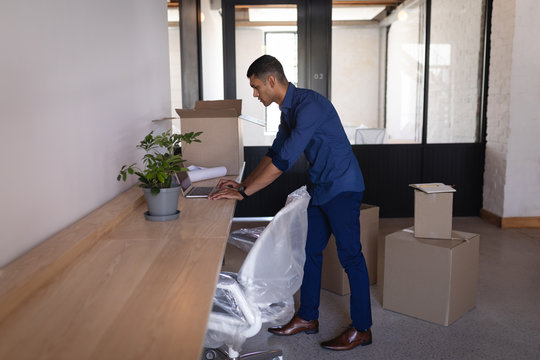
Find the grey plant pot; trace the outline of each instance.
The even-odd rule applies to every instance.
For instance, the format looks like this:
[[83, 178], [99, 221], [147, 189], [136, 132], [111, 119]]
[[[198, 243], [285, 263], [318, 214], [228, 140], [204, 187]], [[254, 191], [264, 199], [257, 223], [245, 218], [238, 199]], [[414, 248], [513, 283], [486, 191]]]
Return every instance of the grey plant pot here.
[[178, 201], [180, 192], [180, 186], [174, 187], [161, 189], [158, 194], [152, 194], [151, 189], [147, 188], [142, 188], [146, 201], [148, 209], [149, 215], [156, 217], [164, 217], [171, 216], [178, 213], [177, 209], [178, 205]]

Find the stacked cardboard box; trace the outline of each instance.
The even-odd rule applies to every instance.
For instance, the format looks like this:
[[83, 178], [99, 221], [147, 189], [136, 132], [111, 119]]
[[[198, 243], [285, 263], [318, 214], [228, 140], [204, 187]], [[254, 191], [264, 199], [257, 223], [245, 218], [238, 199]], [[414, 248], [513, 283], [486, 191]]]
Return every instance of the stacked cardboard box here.
[[414, 236], [424, 238], [447, 239], [451, 239], [452, 225], [453, 193], [455, 192], [455, 188], [439, 183], [430, 183], [426, 184], [412, 184], [411, 187], [415, 188], [414, 226]]
[[379, 257], [379, 267], [385, 270], [378, 280], [378, 296], [384, 308], [446, 326], [452, 323], [475, 306], [478, 276], [479, 235], [452, 230], [452, 191], [422, 192], [421, 185], [434, 188], [435, 184], [415, 184], [415, 226], [388, 235], [378, 249], [384, 251], [384, 258]]
[[[369, 274], [370, 284], [375, 284], [377, 281], [377, 245], [379, 225], [379, 207], [362, 203], [360, 211], [360, 239], [362, 247], [362, 252], [364, 256]], [[332, 235], [326, 248], [323, 253], [323, 261], [321, 287], [325, 289], [344, 296], [350, 292], [348, 277], [341, 265], [339, 260], [334, 236]]]
[[241, 100], [220, 100], [216, 101], [197, 101], [194, 109], [175, 109], [180, 117], [180, 125], [182, 133], [203, 131], [200, 137], [201, 143], [182, 144], [182, 153], [187, 165], [195, 165], [203, 167], [209, 167], [226, 166], [228, 175], [238, 175], [243, 170], [244, 158], [242, 127], [242, 121], [239, 117], [241, 113]]

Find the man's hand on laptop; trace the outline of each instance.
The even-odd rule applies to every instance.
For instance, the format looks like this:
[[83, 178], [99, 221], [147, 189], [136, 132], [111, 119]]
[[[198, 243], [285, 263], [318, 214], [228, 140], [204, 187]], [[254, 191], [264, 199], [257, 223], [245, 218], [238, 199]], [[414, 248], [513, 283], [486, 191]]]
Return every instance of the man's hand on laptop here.
[[222, 179], [220, 179], [217, 186], [215, 187], [219, 190], [226, 188], [238, 189], [240, 186], [240, 184], [232, 180]]
[[243, 196], [235, 189], [231, 187], [221, 187], [218, 191], [213, 193], [209, 195], [208, 199], [212, 200], [225, 199], [231, 199], [242, 200]]

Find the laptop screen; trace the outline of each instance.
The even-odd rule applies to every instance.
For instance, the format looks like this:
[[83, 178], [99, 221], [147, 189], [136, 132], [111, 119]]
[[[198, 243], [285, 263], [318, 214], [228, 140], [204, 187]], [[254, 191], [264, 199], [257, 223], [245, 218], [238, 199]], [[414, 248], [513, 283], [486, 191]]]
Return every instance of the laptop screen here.
[[184, 192], [188, 190], [192, 183], [187, 173], [188, 172], [182, 171], [177, 173], [176, 172], [176, 177]]

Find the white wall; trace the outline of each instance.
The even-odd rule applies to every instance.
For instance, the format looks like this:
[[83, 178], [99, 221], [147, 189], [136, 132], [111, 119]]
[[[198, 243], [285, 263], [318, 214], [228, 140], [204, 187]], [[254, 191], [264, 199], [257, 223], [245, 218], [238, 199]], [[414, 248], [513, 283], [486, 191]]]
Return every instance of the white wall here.
[[510, 88], [511, 94], [510, 114], [507, 162], [507, 171], [505, 193], [504, 217], [525, 216], [540, 216], [540, 60], [540, 41], [536, 38], [540, 31], [540, 22], [537, 17], [540, 12], [540, 2], [536, 0], [517, 0], [512, 57], [512, 67]]
[[137, 161], [141, 157], [134, 147], [150, 127], [150, 120], [168, 116], [170, 110], [166, 1], [116, 0], [70, 1], [50, 0], [46, 1], [5, 1], [0, 3], [0, 130], [2, 137], [2, 163], [0, 179], [0, 267], [50, 236], [92, 211], [132, 185], [116, 182], [116, 175], [121, 165]]
[[484, 177], [483, 208], [501, 217], [517, 217], [540, 216], [540, 130], [540, 66], [538, 60], [540, 56], [540, 44], [535, 37], [540, 29], [540, 23], [536, 16], [540, 11], [540, 3], [536, 0], [494, 0], [491, 36], [491, 54], [488, 98], [486, 163]]

